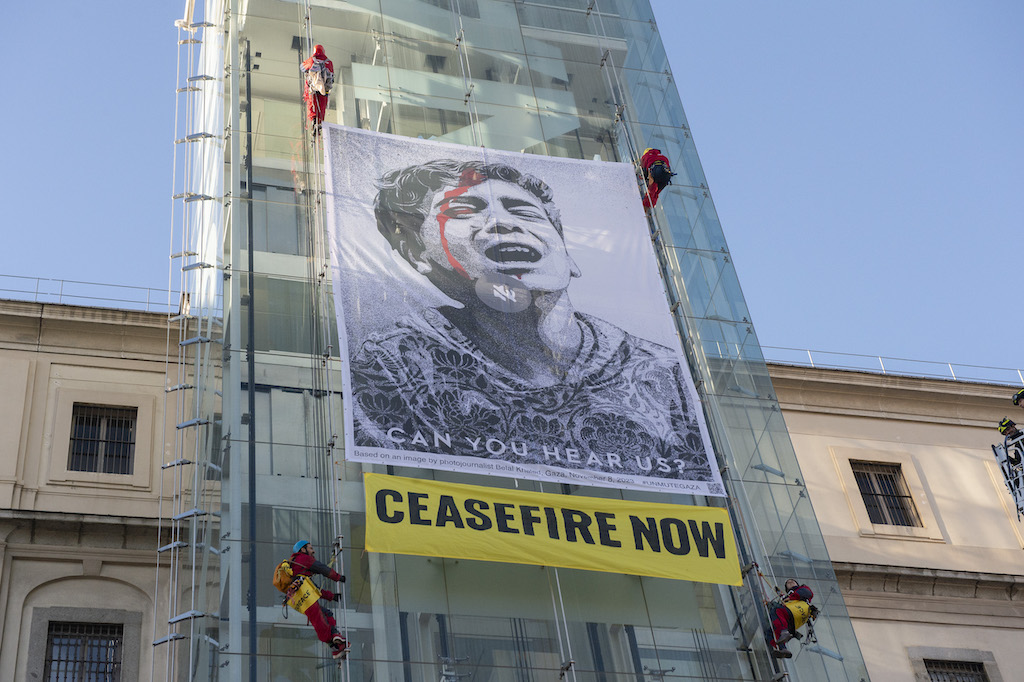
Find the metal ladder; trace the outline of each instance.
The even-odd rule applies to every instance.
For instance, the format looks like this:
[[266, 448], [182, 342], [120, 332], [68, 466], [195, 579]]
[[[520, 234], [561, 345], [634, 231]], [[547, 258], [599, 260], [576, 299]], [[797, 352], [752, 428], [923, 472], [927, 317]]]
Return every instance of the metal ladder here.
[[[184, 18], [175, 22], [178, 29], [178, 72], [171, 235], [171, 281], [181, 292], [177, 313], [169, 316], [165, 411], [173, 416], [174, 432], [165, 434], [165, 442], [171, 445], [169, 460], [162, 464], [159, 485], [159, 537], [155, 605], [152, 679], [174, 680], [180, 675], [199, 675], [200, 654], [210, 666], [217, 667], [217, 654], [224, 648], [216, 638], [217, 614], [209, 607], [220, 602], [207, 594], [211, 571], [216, 571], [220, 550], [218, 501], [214, 496], [221, 477], [220, 392], [215, 383], [223, 352], [220, 267], [217, 255], [220, 244], [216, 237], [222, 224], [226, 202], [209, 174], [202, 173], [221, 152], [226, 135], [201, 119], [205, 103], [223, 77], [204, 72], [204, 39], [219, 28], [212, 22], [195, 20], [191, 3]], [[188, 647], [187, 669], [180, 648]], [[166, 603], [166, 617], [160, 616], [161, 605]]]

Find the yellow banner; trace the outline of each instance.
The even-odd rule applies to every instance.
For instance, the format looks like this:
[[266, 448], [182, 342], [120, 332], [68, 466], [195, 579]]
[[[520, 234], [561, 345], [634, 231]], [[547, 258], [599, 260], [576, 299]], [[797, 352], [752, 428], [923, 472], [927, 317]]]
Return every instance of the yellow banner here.
[[734, 535], [725, 509], [569, 496], [475, 486], [367, 473], [365, 479], [367, 528], [366, 547], [369, 551], [553, 566], [723, 584], [742, 584]]

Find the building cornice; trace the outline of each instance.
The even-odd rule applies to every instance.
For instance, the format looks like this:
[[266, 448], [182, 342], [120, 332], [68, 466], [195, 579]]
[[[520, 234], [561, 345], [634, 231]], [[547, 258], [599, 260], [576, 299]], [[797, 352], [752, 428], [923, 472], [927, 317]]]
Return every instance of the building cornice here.
[[51, 320], [62, 320], [120, 325], [129, 325], [166, 329], [168, 314], [124, 309], [34, 302], [0, 299], [0, 315]]
[[96, 514], [90, 514], [63, 512], [33, 511], [10, 509], [0, 509], [0, 521], [16, 521], [49, 522], [65, 524], [70, 523], [123, 526], [146, 527], [154, 527], [161, 521], [155, 517], [112, 516]]
[[955, 626], [978, 626], [1019, 630], [1024, 628], [1024, 575], [993, 574], [989, 573], [848, 563], [834, 563], [837, 581], [851, 617], [861, 620], [889, 621], [897, 623], [945, 624]]
[[118, 309], [7, 300], [0, 300], [0, 349], [17, 351], [97, 358], [111, 358], [150, 361], [163, 361], [167, 358], [168, 340], [168, 314]]
[[1016, 388], [1009, 385], [971, 382], [775, 364], [768, 364], [769, 374], [780, 406], [787, 412], [812, 412], [825, 414], [934, 422], [991, 428], [994, 413], [1007, 410], [1008, 399]]
[[833, 562], [833, 568], [842, 589], [909, 594], [920, 596], [1001, 598], [1024, 600], [1024, 574], [1004, 574], [886, 565], [864, 564], [849, 562]]

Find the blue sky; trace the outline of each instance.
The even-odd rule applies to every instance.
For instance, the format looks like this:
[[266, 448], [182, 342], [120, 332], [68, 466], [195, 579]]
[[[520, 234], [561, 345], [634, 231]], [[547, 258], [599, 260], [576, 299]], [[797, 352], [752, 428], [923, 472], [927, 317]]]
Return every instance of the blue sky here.
[[[1021, 367], [1020, 273], [1024, 164], [1024, 3], [903, 0], [853, 3], [653, 0], [654, 11], [761, 344], [767, 345], [1001, 367]], [[173, 26], [185, 3], [110, 2], [100, 11], [88, 4], [59, 0], [48, 4], [41, 31], [13, 31], [0, 44], [0, 68], [7, 96], [0, 120], [8, 132], [0, 174], [6, 192], [0, 274], [166, 288], [168, 276], [177, 30]], [[9, 11], [10, 26], [39, 26], [41, 17], [31, 3], [16, 3]], [[1001, 309], [1016, 314], [1015, 320], [1000, 320]]]
[[1022, 367], [1021, 319], [1000, 319], [1000, 311], [1019, 311], [1024, 164], [1024, 3], [901, 0], [856, 2], [705, 2], [654, 0], [653, 6], [693, 134], [760, 341], [768, 345], [1002, 367]]

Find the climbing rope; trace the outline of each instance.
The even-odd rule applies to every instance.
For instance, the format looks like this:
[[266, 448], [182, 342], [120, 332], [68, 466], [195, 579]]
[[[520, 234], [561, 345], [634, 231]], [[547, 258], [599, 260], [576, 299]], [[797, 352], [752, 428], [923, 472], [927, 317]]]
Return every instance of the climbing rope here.
[[[340, 413], [339, 396], [333, 386], [333, 350], [330, 320], [332, 303], [329, 291], [330, 254], [326, 239], [324, 216], [323, 132], [318, 121], [310, 121], [305, 115], [311, 137], [303, 139], [302, 146], [308, 184], [305, 193], [307, 200], [307, 279], [311, 294], [310, 324], [311, 334], [310, 360], [313, 409], [311, 413], [313, 424], [314, 471], [321, 484], [317, 486], [317, 509], [329, 512], [328, 531], [322, 534], [331, 536], [332, 555], [329, 566], [338, 560], [340, 573], [344, 574], [342, 520], [339, 489], [343, 460], [337, 456], [341, 449], [338, 426], [335, 422], [335, 415]], [[305, 56], [312, 56], [314, 48], [311, 2], [305, 0], [300, 7], [305, 41]], [[343, 637], [349, 642], [347, 587], [342, 583], [339, 590], [342, 598], [340, 630]], [[345, 659], [343, 679], [348, 679], [348, 663]], [[308, 146], [305, 139], [311, 139]]]
[[470, 130], [473, 136], [473, 142], [475, 146], [482, 146], [478, 130], [479, 116], [477, 108], [471, 69], [469, 58], [465, 51], [465, 33], [462, 18], [460, 0], [453, 0], [452, 14], [457, 20], [457, 26], [455, 42], [455, 48], [459, 58], [460, 67], [462, 74], [465, 92], [464, 103], [467, 107]]
[[[592, 24], [601, 55], [600, 66], [615, 107], [614, 124], [621, 133], [617, 138], [625, 147], [626, 156], [632, 164], [643, 186], [641, 191], [650, 204], [652, 197], [641, 167], [642, 152], [633, 138], [628, 108], [624, 99], [626, 90], [622, 86], [618, 68], [605, 27], [599, 0], [589, 0], [585, 15]], [[769, 556], [764, 540], [758, 528], [747, 525], [746, 516], [739, 507], [743, 503], [750, 509], [750, 497], [741, 478], [729, 479], [736, 487], [733, 494], [727, 498], [727, 503], [743, 537], [750, 543], [752, 549], [757, 548], [763, 557]], [[759, 583], [747, 581], [747, 588], [754, 603], [760, 602], [766, 607], [769, 601]], [[659, 228], [655, 221], [653, 209], [647, 213], [649, 226], [656, 250], [662, 248]], [[770, 587], [770, 591], [782, 597], [781, 593], [758, 567], [758, 575], [763, 582]], [[708, 405], [709, 421], [714, 417], [714, 405]], [[677, 322], [679, 335], [685, 338], [685, 329]], [[659, 252], [659, 263], [663, 263], [664, 256]], [[772, 581], [777, 580], [770, 570]]]

